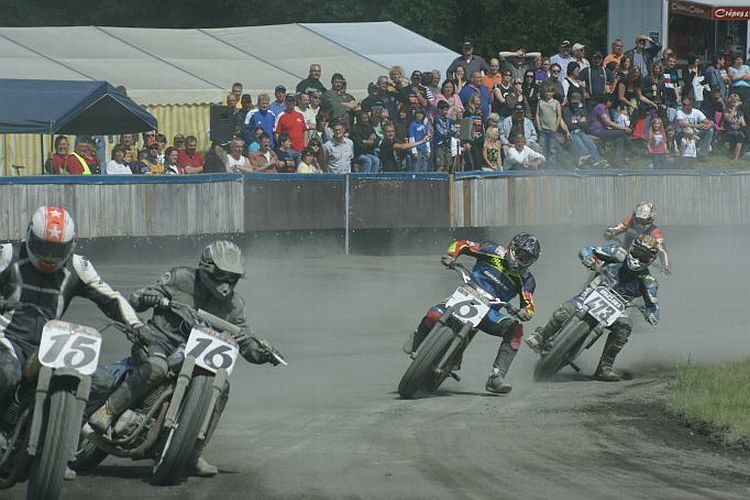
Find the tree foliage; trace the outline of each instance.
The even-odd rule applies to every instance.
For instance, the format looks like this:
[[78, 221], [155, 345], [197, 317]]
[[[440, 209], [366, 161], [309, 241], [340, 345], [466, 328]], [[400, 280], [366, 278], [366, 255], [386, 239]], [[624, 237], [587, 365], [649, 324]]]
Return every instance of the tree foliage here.
[[48, 0], [0, 0], [0, 10], [3, 14], [2, 24], [6, 26], [40, 26], [83, 25], [186, 28], [195, 27], [214, 27], [319, 22], [393, 21], [432, 40], [458, 51], [464, 38], [470, 38], [475, 42], [476, 52], [485, 55], [495, 54], [499, 50], [514, 50], [520, 47], [550, 54], [555, 52], [560, 40], [564, 38], [583, 43], [592, 48], [606, 49], [606, 22], [607, 0], [381, 0], [288, 0], [281, 2], [262, 0], [163, 0], [157, 3], [148, 0], [67, 0], [63, 2]]

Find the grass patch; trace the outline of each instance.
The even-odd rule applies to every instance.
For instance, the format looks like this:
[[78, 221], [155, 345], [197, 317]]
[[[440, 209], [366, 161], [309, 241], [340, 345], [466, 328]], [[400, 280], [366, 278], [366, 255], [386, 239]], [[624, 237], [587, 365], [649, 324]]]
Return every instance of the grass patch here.
[[675, 380], [669, 384], [670, 394], [669, 407], [692, 424], [707, 424], [716, 431], [724, 433], [728, 442], [733, 443], [750, 436], [750, 360], [746, 360], [702, 367], [688, 366], [679, 369]]

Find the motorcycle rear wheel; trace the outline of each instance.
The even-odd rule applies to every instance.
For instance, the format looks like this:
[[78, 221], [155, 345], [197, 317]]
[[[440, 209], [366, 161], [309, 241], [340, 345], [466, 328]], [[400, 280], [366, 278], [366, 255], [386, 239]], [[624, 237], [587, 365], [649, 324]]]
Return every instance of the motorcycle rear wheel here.
[[581, 345], [591, 328], [587, 323], [576, 317], [572, 317], [562, 328], [560, 332], [555, 336], [552, 347], [547, 354], [541, 357], [537, 362], [534, 371], [534, 379], [537, 381], [546, 381], [564, 367], [575, 359], [580, 351]]
[[398, 392], [403, 399], [412, 399], [421, 391], [436, 390], [442, 380], [438, 381], [434, 379], [440, 377], [434, 370], [443, 358], [456, 335], [450, 327], [442, 324], [437, 324], [423, 342], [418, 351], [417, 355], [405, 372], [399, 383]]

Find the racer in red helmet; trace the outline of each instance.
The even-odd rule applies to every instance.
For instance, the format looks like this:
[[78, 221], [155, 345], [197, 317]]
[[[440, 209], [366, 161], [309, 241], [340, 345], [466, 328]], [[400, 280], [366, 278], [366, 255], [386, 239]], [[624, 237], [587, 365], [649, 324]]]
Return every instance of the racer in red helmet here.
[[650, 236], [656, 240], [659, 246], [659, 258], [665, 274], [671, 274], [671, 260], [665, 244], [664, 237], [662, 230], [655, 225], [655, 220], [656, 212], [654, 204], [648, 201], [641, 201], [635, 208], [632, 214], [624, 217], [621, 222], [614, 226], [607, 228], [604, 235], [605, 239], [614, 239], [617, 235], [624, 234], [621, 243], [622, 248], [629, 249], [636, 237], [640, 235], [646, 235]]

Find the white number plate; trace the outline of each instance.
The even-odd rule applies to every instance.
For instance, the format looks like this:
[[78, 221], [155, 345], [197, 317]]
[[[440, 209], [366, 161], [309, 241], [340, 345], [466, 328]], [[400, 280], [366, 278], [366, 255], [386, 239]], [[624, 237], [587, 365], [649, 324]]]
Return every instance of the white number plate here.
[[458, 287], [448, 300], [446, 305], [454, 308], [454, 315], [465, 323], [470, 323], [476, 327], [486, 315], [491, 308], [470, 289], [465, 287]]
[[43, 329], [39, 349], [39, 360], [42, 365], [54, 368], [68, 368], [73, 369], [84, 375], [91, 375], [96, 370], [102, 341], [100, 333], [96, 329], [59, 320], [51, 320], [46, 323]]
[[584, 305], [588, 307], [588, 313], [595, 318], [609, 326], [617, 319], [624, 314], [626, 307], [611, 291], [604, 287], [597, 287], [588, 294], [584, 300]]
[[192, 330], [186, 346], [186, 355], [194, 356], [197, 365], [213, 373], [223, 367], [230, 375], [239, 352], [237, 344], [230, 340], [222, 337], [208, 329], [203, 327], [195, 327]]

